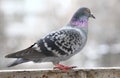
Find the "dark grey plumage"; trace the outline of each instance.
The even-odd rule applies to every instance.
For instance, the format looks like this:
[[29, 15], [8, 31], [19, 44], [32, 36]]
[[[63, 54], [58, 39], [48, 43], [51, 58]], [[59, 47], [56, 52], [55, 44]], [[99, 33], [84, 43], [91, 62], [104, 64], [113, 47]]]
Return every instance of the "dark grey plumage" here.
[[38, 41], [28, 48], [17, 52], [15, 53], [9, 54], [6, 56], [4, 57], [11, 58], [17, 58], [17, 60], [13, 63], [10, 65], [9, 66], [9, 67], [26, 62], [31, 61], [36, 62], [34, 63], [41, 62], [53, 62], [53, 64], [57, 64], [61, 61], [62, 61], [66, 60], [80, 51], [84, 46], [86, 42], [87, 38], [87, 32], [88, 18], [92, 16], [93, 18], [93, 15], [91, 15], [90, 10], [87, 8], [80, 8], [75, 14], [71, 20], [68, 24], [68, 25], [65, 26], [59, 30], [53, 32], [49, 34], [43, 38]]

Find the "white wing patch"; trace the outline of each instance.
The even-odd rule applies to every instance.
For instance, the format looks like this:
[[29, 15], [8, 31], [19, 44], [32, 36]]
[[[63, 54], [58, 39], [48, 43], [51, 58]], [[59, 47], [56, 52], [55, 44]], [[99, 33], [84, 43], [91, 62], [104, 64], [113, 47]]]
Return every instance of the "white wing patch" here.
[[39, 46], [37, 45], [39, 44], [36, 44], [32, 47], [39, 52], [41, 52], [41, 50]]

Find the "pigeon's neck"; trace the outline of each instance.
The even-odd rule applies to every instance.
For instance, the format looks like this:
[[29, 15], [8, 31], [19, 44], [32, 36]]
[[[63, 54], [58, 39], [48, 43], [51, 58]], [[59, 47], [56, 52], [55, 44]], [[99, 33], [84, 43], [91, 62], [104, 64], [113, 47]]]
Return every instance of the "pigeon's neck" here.
[[77, 19], [73, 17], [70, 22], [69, 25], [70, 26], [81, 28], [85, 28], [88, 27], [88, 17], [84, 16], [83, 16], [79, 18], [77, 18]]
[[84, 32], [84, 33], [87, 37], [88, 29], [88, 17], [82, 16], [84, 17], [80, 17], [79, 19], [72, 18], [70, 22], [67, 26], [68, 27], [77, 29], [83, 32]]

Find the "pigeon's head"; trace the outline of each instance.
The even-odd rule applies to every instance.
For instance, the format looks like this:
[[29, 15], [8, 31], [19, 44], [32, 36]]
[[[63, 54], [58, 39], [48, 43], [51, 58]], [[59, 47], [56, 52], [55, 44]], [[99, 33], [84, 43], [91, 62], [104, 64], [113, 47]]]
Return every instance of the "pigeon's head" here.
[[77, 11], [73, 16], [69, 24], [68, 25], [72, 26], [83, 27], [87, 27], [88, 25], [88, 19], [91, 17], [95, 19], [95, 18], [91, 13], [90, 9], [89, 9], [85, 7], [78, 9]]
[[87, 17], [87, 18], [91, 17], [95, 19], [95, 18], [91, 13], [90, 9], [89, 9], [85, 7], [78, 9], [76, 13], [74, 14], [73, 18], [79, 19], [79, 18], [83, 17]]

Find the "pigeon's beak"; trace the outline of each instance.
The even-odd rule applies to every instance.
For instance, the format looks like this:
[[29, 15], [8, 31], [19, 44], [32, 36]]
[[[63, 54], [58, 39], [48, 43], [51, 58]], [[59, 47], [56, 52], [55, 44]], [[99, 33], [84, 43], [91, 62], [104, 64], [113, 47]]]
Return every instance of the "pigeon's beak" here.
[[95, 16], [92, 14], [90, 14], [90, 18], [91, 17], [95, 19]]

